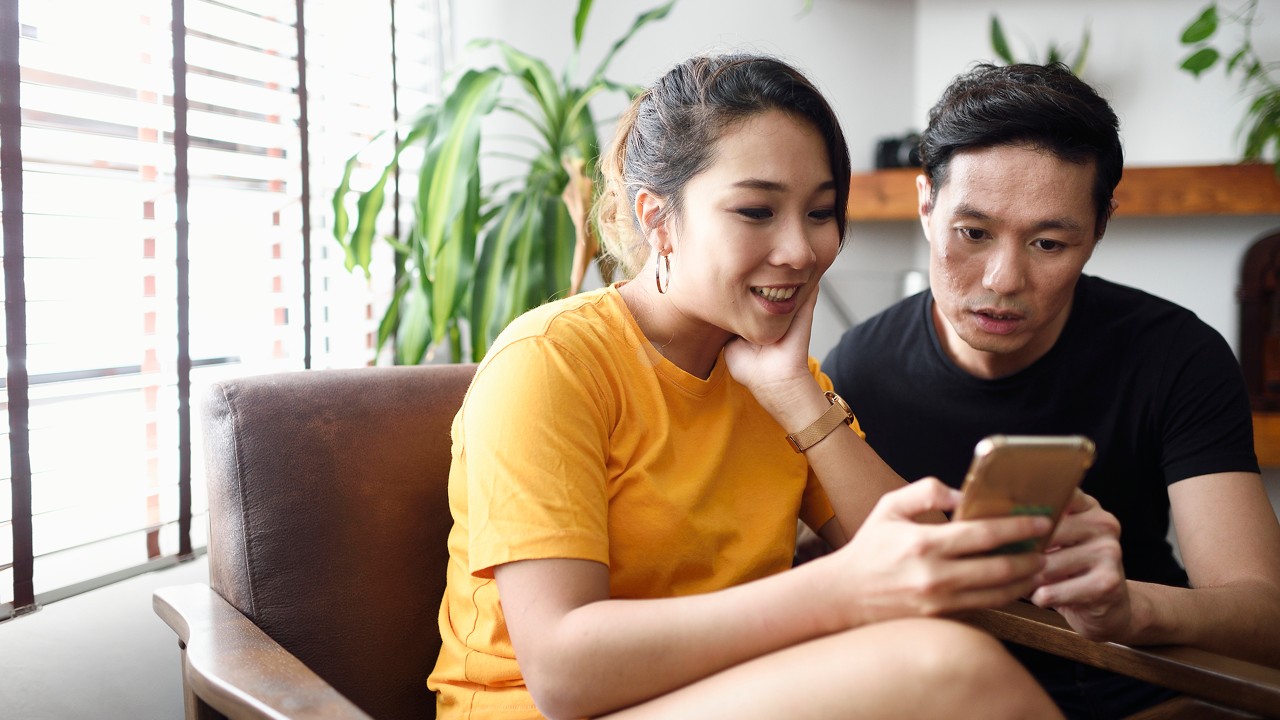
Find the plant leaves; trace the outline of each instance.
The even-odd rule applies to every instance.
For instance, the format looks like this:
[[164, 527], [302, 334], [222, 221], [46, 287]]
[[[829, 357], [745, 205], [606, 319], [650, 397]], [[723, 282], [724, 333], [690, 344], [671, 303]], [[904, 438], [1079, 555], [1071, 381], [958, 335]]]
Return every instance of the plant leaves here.
[[653, 21], [665, 18], [670, 12], [676, 0], [669, 0], [669, 2], [649, 10], [637, 16], [629, 30], [615, 42], [592, 74], [587, 86], [593, 85], [603, 77], [614, 56], [630, 39], [638, 30]]
[[467, 71], [448, 98], [442, 111], [436, 136], [427, 153], [419, 180], [418, 224], [427, 250], [428, 265], [438, 255], [457, 214], [466, 206], [470, 176], [478, 171], [481, 120], [495, 107], [502, 78], [502, 73], [494, 68], [484, 71]]
[[[445, 336], [451, 323], [457, 316], [471, 282], [475, 255], [476, 235], [479, 222], [480, 191], [479, 172], [474, 172], [467, 186], [467, 198], [465, 210], [457, 215], [448, 240], [443, 246], [439, 256], [432, 259], [431, 264], [434, 269], [432, 287], [431, 313], [432, 335], [438, 338]], [[461, 360], [456, 352], [453, 360]]]
[[994, 14], [991, 15], [990, 32], [992, 49], [1000, 59], [1009, 65], [1015, 64], [1007, 40], [997, 16]]
[[1212, 3], [1202, 11], [1200, 16], [1186, 27], [1181, 36], [1181, 43], [1186, 44], [1195, 44], [1206, 40], [1216, 32], [1218, 24], [1217, 3]]
[[1226, 71], [1229, 75], [1241, 61], [1245, 59], [1248, 52], [1248, 48], [1242, 46], [1229, 60], [1226, 67]]
[[1072, 73], [1078, 77], [1080, 76], [1084, 69], [1088, 51], [1091, 43], [1091, 35], [1087, 26], [1082, 33], [1081, 45], [1071, 66]]
[[1211, 67], [1219, 59], [1219, 54], [1217, 50], [1210, 47], [1206, 47], [1197, 51], [1185, 59], [1180, 66], [1184, 70], [1188, 71], [1198, 78], [1200, 74]]
[[396, 354], [398, 364], [415, 365], [421, 363], [431, 342], [431, 327], [429, 307], [430, 301], [430, 280], [420, 275], [409, 280], [409, 288], [401, 300], [398, 325]]
[[390, 337], [394, 334], [399, 322], [399, 310], [402, 300], [409, 288], [410, 275], [402, 275], [394, 288], [392, 298], [379, 323], [375, 353], [375, 358]]
[[593, 0], [580, 0], [576, 14], [574, 24], [574, 44], [575, 48], [580, 48], [586, 23], [592, 7]]
[[523, 223], [528, 199], [523, 191], [518, 191], [498, 202], [499, 210], [496, 220], [484, 238], [479, 261], [475, 271], [469, 320], [471, 329], [472, 361], [479, 361], [487, 351], [489, 345], [503, 326], [500, 319], [506, 300], [507, 287], [505, 270], [508, 264], [509, 251], [518, 232]]

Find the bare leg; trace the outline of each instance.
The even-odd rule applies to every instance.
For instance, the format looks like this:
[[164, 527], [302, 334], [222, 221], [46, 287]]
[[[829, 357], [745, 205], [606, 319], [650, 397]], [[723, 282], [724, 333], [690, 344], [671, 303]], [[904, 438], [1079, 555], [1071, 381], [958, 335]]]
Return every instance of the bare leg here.
[[1021, 665], [994, 639], [978, 630], [947, 620], [909, 619], [875, 624], [811, 641], [739, 665], [658, 698], [608, 716], [612, 720], [730, 717], [739, 719], [944, 717], [949, 718], [1062, 718], [1060, 712]]

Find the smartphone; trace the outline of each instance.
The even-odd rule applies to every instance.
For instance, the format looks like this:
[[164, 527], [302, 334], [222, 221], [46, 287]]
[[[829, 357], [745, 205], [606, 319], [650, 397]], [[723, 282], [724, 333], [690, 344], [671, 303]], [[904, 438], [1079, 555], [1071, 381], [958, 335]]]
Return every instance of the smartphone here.
[[[1041, 515], [1051, 518], [1054, 528], [1087, 470], [1094, 463], [1095, 443], [1083, 436], [992, 435], [979, 441], [975, 447], [973, 459], [962, 486], [962, 498], [953, 518], [958, 520], [1023, 515]], [[1002, 553], [1042, 551], [1052, 531], [1046, 536], [1003, 546], [995, 551]]]

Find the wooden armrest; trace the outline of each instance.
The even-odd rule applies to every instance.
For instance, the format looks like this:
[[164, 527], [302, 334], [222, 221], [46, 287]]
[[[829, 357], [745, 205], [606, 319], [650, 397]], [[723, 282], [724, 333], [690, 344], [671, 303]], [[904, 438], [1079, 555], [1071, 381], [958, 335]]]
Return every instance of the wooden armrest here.
[[965, 613], [960, 619], [982, 628], [1001, 639], [1163, 686], [1187, 695], [1269, 718], [1280, 718], [1280, 670], [1186, 646], [1161, 646], [1137, 647], [1091, 641], [1077, 634], [1059, 613], [1023, 602], [1018, 602], [1002, 608]]
[[268, 718], [281, 720], [322, 719], [354, 719], [369, 720], [369, 716], [273, 640], [207, 585], [192, 584], [160, 588], [154, 592], [153, 609], [177, 634], [183, 651], [183, 683], [202, 701], [230, 718]]

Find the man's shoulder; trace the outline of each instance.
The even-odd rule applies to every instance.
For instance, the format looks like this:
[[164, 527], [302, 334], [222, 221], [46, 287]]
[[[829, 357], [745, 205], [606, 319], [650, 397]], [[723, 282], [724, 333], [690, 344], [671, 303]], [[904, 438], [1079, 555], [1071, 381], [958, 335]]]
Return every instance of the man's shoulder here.
[[1109, 326], [1115, 331], [1123, 333], [1156, 331], [1161, 332], [1192, 327], [1201, 330], [1213, 330], [1191, 310], [1172, 301], [1141, 289], [1094, 276], [1081, 275], [1077, 298], [1080, 302], [1079, 309], [1095, 329]]
[[929, 341], [928, 329], [924, 320], [931, 297], [927, 290], [901, 300], [845, 331], [823, 362], [823, 370], [833, 376], [854, 371], [852, 366], [882, 367], [896, 355]]
[[924, 329], [922, 319], [931, 300], [931, 293], [926, 290], [900, 300], [852, 327], [845, 333], [845, 337], [860, 341], [868, 339], [880, 339], [887, 334], [897, 338], [910, 331]]

